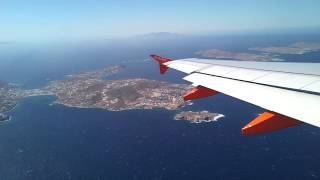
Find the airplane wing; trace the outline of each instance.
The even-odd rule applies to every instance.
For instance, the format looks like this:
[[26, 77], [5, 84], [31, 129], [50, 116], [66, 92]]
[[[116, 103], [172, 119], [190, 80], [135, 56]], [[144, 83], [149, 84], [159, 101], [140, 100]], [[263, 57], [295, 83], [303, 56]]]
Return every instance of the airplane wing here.
[[205, 97], [217, 94], [219, 92], [264, 108], [267, 110], [241, 129], [244, 135], [250, 135], [274, 131], [296, 125], [304, 122], [315, 126], [320, 127], [320, 63], [303, 63], [281, 62], [256, 62], [244, 61], [224, 60], [202, 59], [193, 58], [173, 60], [155, 55], [151, 55], [152, 58], [159, 62], [160, 68], [160, 73], [164, 74], [169, 67], [189, 74], [183, 78], [192, 83], [196, 87], [184, 96], [184, 100], [191, 100]]

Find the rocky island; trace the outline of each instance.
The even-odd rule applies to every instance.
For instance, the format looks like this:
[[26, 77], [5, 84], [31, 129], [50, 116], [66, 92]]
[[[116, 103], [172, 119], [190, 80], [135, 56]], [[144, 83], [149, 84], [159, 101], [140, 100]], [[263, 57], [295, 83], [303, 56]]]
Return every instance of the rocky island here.
[[0, 113], [0, 122], [7, 121], [10, 119], [10, 116]]
[[124, 68], [120, 66], [116, 66], [111, 68], [87, 72], [82, 73], [75, 75], [68, 75], [65, 79], [51, 82], [43, 90], [51, 92], [58, 97], [56, 103], [71, 107], [90, 108], [100, 108], [113, 111], [117, 111], [131, 109], [152, 109], [156, 108], [177, 109], [185, 104], [181, 96], [191, 87], [184, 84], [173, 84], [165, 82], [140, 78], [113, 80], [104, 80], [103, 77], [116, 73]]
[[190, 121], [192, 123], [198, 123], [207, 122], [216, 121], [224, 116], [223, 114], [213, 113], [206, 111], [195, 112], [193, 111], [183, 111], [175, 115], [174, 119], [177, 120], [183, 120]]

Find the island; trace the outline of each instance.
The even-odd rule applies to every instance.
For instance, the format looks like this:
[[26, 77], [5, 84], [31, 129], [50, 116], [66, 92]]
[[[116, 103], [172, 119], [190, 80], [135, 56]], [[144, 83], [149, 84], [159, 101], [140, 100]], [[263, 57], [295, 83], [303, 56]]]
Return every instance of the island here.
[[[11, 119], [5, 113], [12, 110], [21, 99], [27, 97], [34, 96], [51, 95], [56, 96], [56, 100], [51, 104], [58, 104], [70, 107], [83, 108], [98, 108], [113, 111], [118, 111], [134, 109], [160, 109], [175, 110], [187, 105], [191, 102], [184, 102], [182, 96], [192, 88], [192, 85], [182, 84], [178, 84], [161, 81], [142, 78], [130, 78], [113, 80], [109, 79], [110, 75], [118, 73], [124, 69], [124, 66], [115, 66], [91, 71], [79, 72], [78, 74], [66, 75], [63, 79], [51, 81], [44, 87], [39, 89], [24, 90], [18, 86], [7, 83], [4, 81], [0, 81], [0, 121], [5, 121]], [[196, 123], [216, 121], [225, 115], [215, 113], [211, 113], [207, 111], [196, 112], [188, 111], [178, 113], [174, 118], [178, 120], [185, 120]]]
[[206, 111], [201, 111], [197, 112], [191, 111], [183, 111], [175, 115], [174, 119], [177, 120], [184, 120], [188, 121], [192, 123], [198, 123], [209, 122], [216, 121], [221, 118], [226, 116], [222, 115], [224, 114], [213, 113]]
[[320, 43], [314, 42], [295, 42], [297, 43], [290, 44], [286, 46], [281, 46], [259, 47], [255, 47], [249, 48], [250, 52], [236, 52], [228, 51], [217, 49], [212, 49], [202, 50], [195, 52], [196, 55], [200, 55], [200, 56], [208, 58], [227, 59], [239, 60], [248, 61], [285, 61], [277, 56], [281, 54], [290, 54], [299, 55], [307, 53], [312, 52], [320, 51]]
[[312, 42], [314, 43], [306, 42], [296, 42], [298, 43], [294, 43], [287, 46], [279, 46], [263, 47], [259, 47], [249, 48], [249, 50], [253, 50], [258, 51], [269, 53], [284, 54], [304, 54], [310, 52], [320, 51], [320, 43], [318, 43]]
[[52, 95], [58, 97], [54, 103], [61, 104], [65, 106], [83, 108], [99, 108], [114, 111], [118, 111], [132, 109], [147, 109], [162, 108], [172, 110], [177, 109], [186, 105], [182, 97], [191, 87], [190, 85], [182, 84], [176, 84], [155, 80], [140, 78], [133, 78], [114, 80], [109, 80], [107, 79], [110, 75], [115, 74], [123, 70], [125, 66], [115, 66], [98, 70], [82, 72], [78, 73], [78, 74], [66, 75], [64, 79], [49, 82], [48, 85], [40, 89], [23, 90], [23, 89], [9, 84], [4, 81], [0, 81], [0, 113], [4, 113], [13, 109], [22, 98], [33, 96]]
[[118, 111], [132, 109], [150, 109], [159, 108], [170, 109], [170, 110], [179, 108], [185, 105], [185, 103], [182, 98], [182, 95], [186, 93], [191, 87], [185, 84], [174, 84], [161, 81], [139, 78], [134, 78], [115, 80], [107, 80], [108, 75], [116, 73], [124, 68], [120, 66], [116, 66], [110, 68], [81, 73], [79, 74], [66, 76], [65, 79], [50, 82], [43, 90], [50, 92], [57, 97], [56, 103], [71, 107], [86, 108], [99, 108], [114, 111]]
[[[5, 81], [1, 80], [0, 81], [0, 113], [4, 113], [9, 111], [13, 109], [22, 98], [33, 96], [54, 95], [58, 95], [53, 92], [45, 89], [47, 88], [25, 90], [15, 84], [11, 84]], [[115, 66], [117, 67], [106, 68], [101, 70], [88, 73], [82, 73], [76, 77], [79, 79], [82, 76], [93, 79], [99, 77], [101, 77], [113, 74], [118, 72], [122, 67], [123, 66]], [[72, 80], [72, 75], [70, 75], [66, 77], [70, 77]]]
[[240, 60], [247, 61], [283, 61], [283, 59], [278, 58], [274, 55], [266, 54], [257, 54], [251, 53], [237, 52], [233, 52], [216, 49], [207, 49], [209, 50], [204, 50], [195, 52], [195, 54], [199, 55], [203, 57], [209, 58], [228, 59]]

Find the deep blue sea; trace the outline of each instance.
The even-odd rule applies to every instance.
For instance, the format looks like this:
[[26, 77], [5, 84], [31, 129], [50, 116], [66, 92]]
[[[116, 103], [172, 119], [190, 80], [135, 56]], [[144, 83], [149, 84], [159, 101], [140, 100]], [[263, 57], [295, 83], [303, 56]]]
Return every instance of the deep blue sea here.
[[[161, 180], [244, 179], [320, 179], [320, 132], [319, 128], [305, 124], [270, 134], [248, 137], [241, 135], [241, 128], [263, 111], [263, 109], [221, 94], [209, 98], [195, 101], [193, 105], [176, 111], [171, 111], [162, 109], [152, 110], [132, 110], [117, 112], [111, 112], [99, 109], [84, 109], [65, 107], [61, 105], [50, 105], [56, 98], [52, 96], [30, 97], [22, 100], [15, 109], [9, 112], [12, 117], [11, 121], [0, 124], [0, 180], [40, 180], [44, 179], [125, 180], [129, 179], [144, 180]], [[211, 46], [218, 47], [219, 42], [224, 49], [246, 49], [240, 43], [233, 45], [231, 40], [221, 40], [212, 44], [200, 39], [199, 46], [182, 43], [174, 43], [170, 45], [149, 45], [132, 44], [119, 48], [119, 43], [112, 47], [101, 47], [101, 44], [75, 46], [51, 45], [45, 46], [37, 44], [8, 45], [0, 48], [0, 78], [18, 84], [27, 89], [42, 87], [51, 80], [60, 79], [67, 74], [119, 64], [127, 65], [125, 71], [106, 78], [117, 79], [132, 77], [142, 77], [180, 83], [188, 83], [180, 79], [184, 74], [171, 70], [164, 76], [159, 76], [157, 64], [151, 61], [145, 61], [150, 53], [170, 54], [174, 57], [188, 57], [196, 50]], [[194, 124], [183, 121], [173, 121], [174, 114], [182, 110], [207, 110], [227, 115], [217, 122]], [[294, 56], [284, 56], [294, 61], [308, 61], [312, 62], [320, 60], [320, 53], [304, 54], [305, 58]], [[266, 38], [256, 40], [241, 41], [247, 46], [268, 44]]]

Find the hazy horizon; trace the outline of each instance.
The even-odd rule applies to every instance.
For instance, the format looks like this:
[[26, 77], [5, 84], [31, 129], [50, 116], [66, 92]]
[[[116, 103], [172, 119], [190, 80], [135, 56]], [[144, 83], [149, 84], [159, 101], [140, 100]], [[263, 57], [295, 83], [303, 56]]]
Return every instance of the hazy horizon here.
[[135, 1], [134, 2], [126, 0], [121, 2], [115, 1], [94, 2], [85, 0], [73, 1], [63, 1], [59, 0], [52, 2], [35, 0], [27, 1], [14, 0], [12, 1], [2, 1], [0, 11], [1, 22], [0, 37], [0, 41], [62, 41], [95, 40], [103, 38], [123, 38], [157, 32], [167, 32], [180, 34], [195, 35], [211, 34], [222, 35], [228, 34], [267, 33], [281, 31], [315, 31], [320, 29], [320, 15], [319, 13], [320, 1], [313, 0], [301, 1], [293, 1], [285, 0], [280, 2], [275, 0], [263, 1], [255, 1], [249, 0], [241, 1], [231, 1], [225, 2], [204, 0], [198, 1], [171, 1], [167, 0], [150, 2], [145, 0]]

